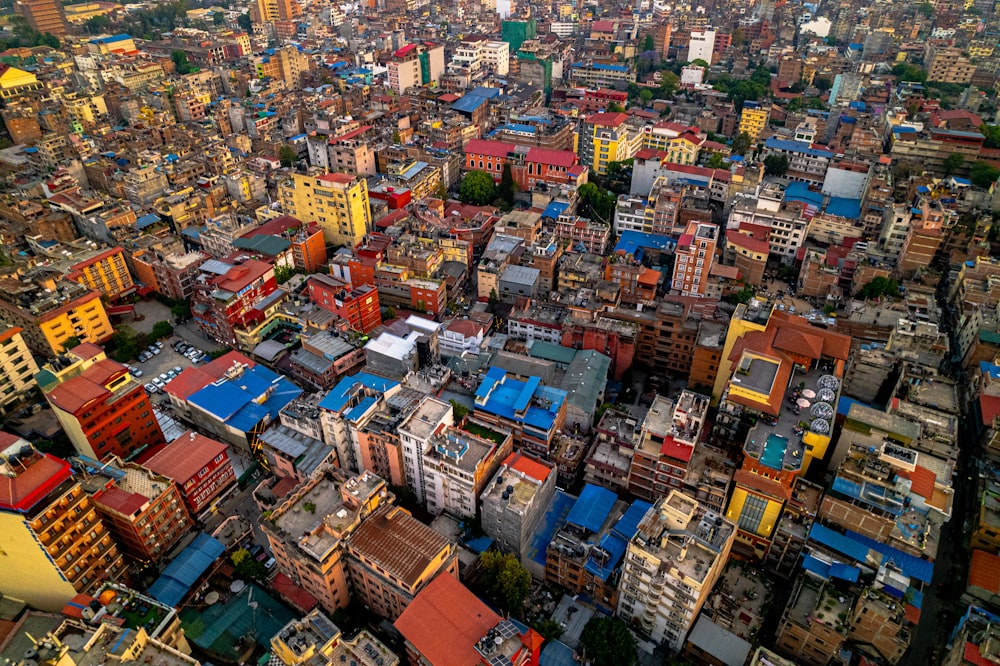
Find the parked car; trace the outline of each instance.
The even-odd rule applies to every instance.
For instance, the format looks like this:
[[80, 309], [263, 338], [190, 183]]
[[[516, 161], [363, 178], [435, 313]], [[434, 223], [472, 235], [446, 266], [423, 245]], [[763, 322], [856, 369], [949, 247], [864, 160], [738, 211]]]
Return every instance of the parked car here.
[[153, 343], [155, 344], [156, 348], [161, 349], [163, 348], [163, 344], [161, 340], [160, 342], [159, 340]]
[[176, 366], [171, 369], [177, 374], [179, 374], [182, 372], [182, 368], [180, 366]]
[[144, 385], [144, 389], [150, 394], [154, 394], [159, 393], [159, 388], [152, 383], [148, 383]]
[[151, 356], [148, 352], [143, 351], [137, 357], [139, 362], [142, 363], [146, 362]]
[[270, 571], [275, 565], [276, 561], [274, 557], [270, 557], [264, 564], [266, 570]]
[[158, 378], [154, 378], [151, 383], [157, 387], [157, 388], [161, 389], [166, 385], [163, 381]]
[[133, 375], [134, 376], [138, 378], [143, 376], [143, 371], [137, 368], [136, 368], [131, 371]]
[[168, 370], [167, 373], [166, 373], [170, 380], [172, 380], [177, 377], [177, 373], [172, 370]]

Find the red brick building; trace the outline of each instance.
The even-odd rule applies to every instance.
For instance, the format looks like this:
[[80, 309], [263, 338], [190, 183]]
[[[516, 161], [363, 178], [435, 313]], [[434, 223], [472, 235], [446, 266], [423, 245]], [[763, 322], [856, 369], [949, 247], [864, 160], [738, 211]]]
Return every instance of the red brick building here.
[[154, 415], [150, 400], [141, 383], [131, 376], [127, 367], [110, 359], [103, 358], [91, 364], [78, 375], [53, 386], [45, 395], [59, 421], [76, 450], [82, 454], [100, 460], [108, 460], [112, 455], [126, 460], [138, 457], [144, 452], [148, 454], [165, 444], [164, 436]]
[[314, 222], [299, 228], [291, 237], [291, 248], [294, 267], [309, 273], [322, 270], [327, 260], [327, 251], [321, 228]]
[[504, 165], [510, 163], [512, 178], [522, 190], [529, 190], [539, 183], [556, 185], [566, 183], [580, 185], [587, 182], [588, 168], [578, 164], [577, 155], [573, 151], [519, 146], [512, 143], [479, 139], [472, 139], [465, 147], [465, 170], [481, 170], [490, 174], [497, 183], [501, 181]]
[[208, 262], [202, 267], [204, 281], [199, 281], [192, 295], [192, 312], [194, 320], [207, 335], [224, 344], [235, 346], [236, 342], [235, 329], [246, 328], [261, 323], [265, 317], [264, 311], [255, 306], [277, 289], [274, 268], [271, 264], [251, 258], [238, 264], [220, 261]]
[[202, 511], [227, 488], [236, 481], [234, 469], [228, 457], [228, 445], [198, 434], [190, 430], [144, 463], [146, 467], [154, 472], [170, 478], [177, 484], [185, 503], [192, 514], [197, 515]]
[[101, 473], [110, 473], [104, 486], [92, 495], [95, 506], [122, 552], [140, 562], [157, 561], [166, 554], [191, 527], [192, 523], [180, 492], [173, 480], [163, 475], [159, 475], [140, 465], [125, 463], [107, 467], [91, 478], [99, 480]]
[[320, 307], [337, 314], [349, 322], [352, 329], [368, 333], [382, 323], [378, 291], [372, 285], [361, 285], [354, 288], [349, 284], [330, 276], [319, 274], [310, 277], [307, 282], [308, 294], [311, 301]]

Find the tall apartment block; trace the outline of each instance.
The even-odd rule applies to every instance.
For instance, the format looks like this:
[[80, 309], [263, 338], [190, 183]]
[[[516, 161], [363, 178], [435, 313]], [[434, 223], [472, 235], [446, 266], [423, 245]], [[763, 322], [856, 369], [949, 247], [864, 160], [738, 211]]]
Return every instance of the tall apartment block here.
[[26, 441], [14, 435], [0, 432], [0, 472], [6, 479], [0, 486], [0, 551], [3, 561], [0, 571], [0, 591], [3, 595], [23, 600], [35, 608], [53, 612], [59, 611], [77, 592], [91, 592], [104, 581], [117, 579], [126, 572], [125, 562], [102, 521], [93, 502], [74, 478], [69, 463], [47, 454], [41, 454]]
[[705, 510], [696, 500], [673, 490], [667, 498], [658, 500], [640, 521], [637, 532], [629, 542], [619, 584], [618, 615], [628, 622], [633, 622], [652, 640], [679, 652], [705, 601], [725, 567], [736, 533], [735, 525], [718, 514]]

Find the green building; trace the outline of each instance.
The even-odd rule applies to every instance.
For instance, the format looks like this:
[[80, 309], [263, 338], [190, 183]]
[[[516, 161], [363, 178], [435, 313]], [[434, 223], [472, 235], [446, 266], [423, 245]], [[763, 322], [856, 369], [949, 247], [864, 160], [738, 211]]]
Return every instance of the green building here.
[[519, 50], [524, 41], [537, 38], [537, 24], [535, 18], [531, 18], [525, 21], [502, 21], [501, 26], [501, 40], [507, 43], [510, 47], [510, 52], [515, 53]]

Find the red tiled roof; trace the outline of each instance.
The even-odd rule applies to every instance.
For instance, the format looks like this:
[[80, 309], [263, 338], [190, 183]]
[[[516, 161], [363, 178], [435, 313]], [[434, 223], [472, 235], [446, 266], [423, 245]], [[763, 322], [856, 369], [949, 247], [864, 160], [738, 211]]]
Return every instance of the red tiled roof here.
[[63, 607], [62, 614], [70, 618], [82, 619], [83, 615], [83, 610], [96, 600], [93, 596], [82, 593], [78, 593]]
[[215, 457], [227, 451], [227, 445], [202, 435], [189, 431], [170, 444], [144, 463], [144, 466], [153, 471], [173, 479], [180, 486], [196, 475], [200, 470], [213, 461]]
[[480, 324], [471, 320], [465, 319], [452, 319], [446, 326], [446, 330], [455, 332], [460, 334], [467, 338], [474, 338], [484, 331], [484, 327]]
[[753, 253], [758, 254], [769, 254], [769, 242], [757, 239], [747, 234], [738, 232], [727, 235], [727, 240], [736, 246], [744, 248]]
[[776, 335], [772, 344], [775, 349], [798, 355], [804, 355], [814, 360], [821, 358], [823, 342], [821, 337], [799, 330], [785, 327], [779, 330]]
[[179, 399], [185, 400], [193, 393], [200, 390], [210, 383], [221, 379], [227, 371], [238, 361], [252, 368], [258, 364], [237, 351], [231, 351], [221, 357], [199, 367], [190, 367], [185, 369], [172, 381], [166, 385], [164, 392]]
[[712, 265], [709, 275], [719, 277], [729, 280], [738, 280], [741, 275], [738, 268], [735, 266], [730, 266], [716, 263]]
[[996, 666], [996, 662], [986, 658], [982, 654], [979, 646], [971, 642], [966, 642], [963, 654], [963, 657], [966, 662], [975, 666]]
[[337, 183], [351, 183], [356, 177], [349, 174], [336, 172], [334, 173], [328, 173], [317, 176], [316, 179], [326, 182]]
[[603, 112], [596, 113], [586, 117], [585, 121], [590, 124], [599, 125], [610, 127], [617, 127], [624, 123], [627, 119], [627, 115], [622, 112]]
[[615, 30], [615, 25], [613, 21], [601, 20], [595, 21], [592, 25], [592, 31], [605, 32], [611, 32]]
[[531, 162], [568, 168], [576, 164], [577, 156], [573, 151], [548, 149], [536, 147], [530, 148], [526, 157], [526, 162]]
[[911, 604], [905, 604], [904, 617], [906, 621], [914, 625], [919, 624], [921, 610]]
[[791, 496], [791, 488], [785, 486], [779, 482], [753, 473], [747, 470], [740, 469], [735, 472], [734, 477], [735, 484], [744, 488], [762, 493], [770, 497], [789, 499]]
[[268, 235], [279, 236], [289, 229], [294, 229], [302, 226], [303, 222], [297, 218], [287, 215], [283, 215], [265, 223], [260, 226], [245, 233], [240, 237], [249, 239], [259, 235]]
[[488, 631], [499, 623], [500, 617], [449, 573], [441, 573], [416, 596], [393, 625], [427, 662], [439, 666], [467, 666], [480, 663], [481, 657], [474, 646]]
[[519, 452], [515, 452], [510, 454], [503, 464], [510, 469], [518, 471], [540, 482], [544, 482], [553, 469], [544, 464], [526, 455]]
[[56, 387], [45, 396], [56, 407], [71, 414], [75, 414], [83, 407], [91, 402], [107, 397], [111, 394], [105, 387], [91, 380], [83, 375], [68, 379]]
[[988, 426], [992, 426], [996, 416], [1000, 415], [1000, 396], [996, 396], [985, 394], [980, 394], [979, 398], [982, 417], [983, 425]]
[[932, 471], [925, 467], [917, 465], [914, 471], [909, 473], [909, 477], [911, 481], [911, 491], [929, 500], [933, 496], [936, 477]]
[[635, 158], [646, 160], [653, 159], [661, 160], [669, 154], [665, 151], [650, 148], [642, 148], [636, 153]]
[[498, 141], [479, 139], [471, 139], [466, 145], [464, 149], [465, 154], [481, 155], [504, 158], [511, 152], [516, 149], [515, 144]]
[[968, 583], [970, 587], [977, 587], [995, 594], [1000, 593], [1000, 556], [978, 549], [973, 549], [969, 571]]
[[373, 563], [408, 586], [415, 586], [433, 561], [450, 547], [449, 539], [433, 530], [399, 507], [387, 505], [377, 510], [357, 527], [351, 537], [350, 550], [369, 562]]
[[141, 509], [149, 499], [139, 494], [127, 492], [117, 487], [112, 486], [104, 491], [95, 495], [94, 500], [96, 504], [104, 506], [113, 511], [127, 516], [131, 516]]
[[304, 613], [307, 613], [317, 606], [318, 602], [312, 595], [297, 585], [283, 573], [278, 573], [271, 582], [270, 587], [280, 596]]
[[44, 454], [34, 460], [27, 463], [27, 468], [18, 471], [16, 477], [5, 477], [0, 486], [0, 508], [18, 511], [27, 511], [72, 475], [69, 463], [48, 454]]

